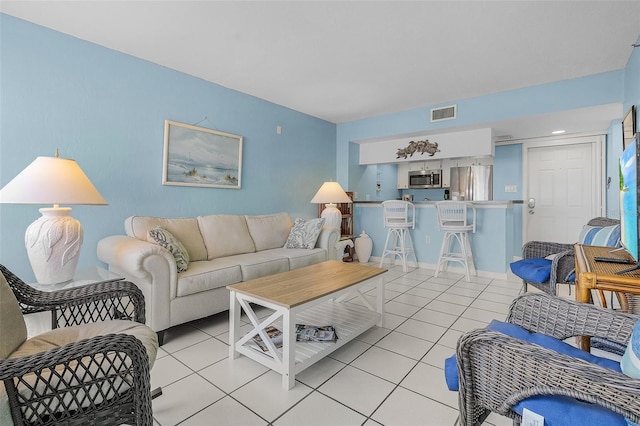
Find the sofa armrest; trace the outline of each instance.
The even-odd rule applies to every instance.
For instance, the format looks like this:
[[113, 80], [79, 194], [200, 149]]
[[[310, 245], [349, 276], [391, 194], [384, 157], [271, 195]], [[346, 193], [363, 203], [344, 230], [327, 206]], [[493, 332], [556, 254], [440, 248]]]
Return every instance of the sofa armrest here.
[[338, 241], [340, 237], [340, 233], [338, 228], [324, 226], [321, 231], [316, 243], [316, 248], [323, 248], [327, 250], [327, 260], [336, 259], [336, 248], [335, 246]]
[[143, 278], [147, 277], [148, 272], [145, 268], [145, 259], [155, 255], [165, 258], [168, 264], [173, 264], [175, 270], [175, 260], [169, 251], [159, 245], [136, 239], [132, 237], [121, 235], [116, 235], [107, 237], [99, 241], [97, 247], [97, 255], [100, 260], [106, 263], [110, 266], [116, 266], [118, 270], [123, 271], [133, 277]]
[[177, 297], [177, 270], [175, 260], [169, 251], [158, 245], [127, 236], [121, 235], [107, 237], [99, 241], [97, 247], [97, 255], [100, 260], [108, 264], [110, 270], [123, 275], [139, 287], [145, 297], [146, 315], [146, 323], [156, 332], [164, 330], [170, 326], [170, 302]]

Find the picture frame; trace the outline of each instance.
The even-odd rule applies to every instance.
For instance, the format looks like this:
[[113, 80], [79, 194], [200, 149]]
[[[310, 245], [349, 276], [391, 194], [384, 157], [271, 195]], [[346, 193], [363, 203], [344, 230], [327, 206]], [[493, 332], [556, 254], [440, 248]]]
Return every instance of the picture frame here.
[[636, 135], [636, 114], [635, 107], [633, 104], [622, 120], [622, 129], [623, 147], [624, 151], [634, 139]]
[[167, 185], [235, 189], [241, 189], [243, 137], [238, 135], [205, 128], [169, 120], [165, 120], [162, 184]]

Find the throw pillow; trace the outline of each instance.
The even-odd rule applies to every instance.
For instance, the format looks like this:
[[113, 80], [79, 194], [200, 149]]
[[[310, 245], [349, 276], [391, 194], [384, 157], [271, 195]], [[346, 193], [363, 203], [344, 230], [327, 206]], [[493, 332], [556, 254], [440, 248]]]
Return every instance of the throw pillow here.
[[285, 248], [296, 248], [313, 249], [315, 245], [324, 223], [324, 218], [319, 218], [317, 219], [312, 219], [308, 220], [300, 219], [296, 219], [287, 239], [285, 246]]
[[578, 242], [581, 244], [598, 246], [615, 247], [620, 245], [621, 232], [620, 225], [615, 225], [603, 227], [585, 225], [580, 234]]
[[187, 270], [190, 259], [189, 260], [189, 255], [183, 244], [168, 231], [160, 226], [157, 226], [150, 230], [149, 231], [149, 236], [148, 241], [160, 245], [169, 251], [173, 256], [176, 262], [177, 271], [180, 272]]
[[[633, 378], [640, 379], [640, 319], [634, 327], [630, 340], [621, 360], [621, 369], [624, 374]], [[628, 425], [634, 425], [636, 424], [627, 419]]]
[[529, 259], [524, 259], [510, 263], [510, 268], [515, 275], [529, 282], [540, 283], [546, 283], [550, 278], [552, 261], [544, 258], [531, 258]]
[[621, 368], [623, 373], [634, 378], [640, 379], [640, 320], [636, 323], [627, 347], [621, 361]]

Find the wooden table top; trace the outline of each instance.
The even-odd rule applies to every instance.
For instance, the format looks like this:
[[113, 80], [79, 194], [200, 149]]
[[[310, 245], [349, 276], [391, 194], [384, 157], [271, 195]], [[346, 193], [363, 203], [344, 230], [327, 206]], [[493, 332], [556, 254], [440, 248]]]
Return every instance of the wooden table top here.
[[325, 262], [294, 270], [251, 280], [244, 282], [226, 286], [229, 290], [260, 298], [285, 307], [290, 308], [300, 305], [370, 279], [387, 272], [387, 269], [356, 263], [348, 263], [335, 260]]
[[[595, 262], [594, 257], [598, 256], [628, 259], [633, 260], [631, 256], [626, 250], [622, 250], [611, 252], [612, 248], [599, 246], [579, 245], [578, 247], [584, 251], [584, 258], [586, 261], [586, 267], [584, 272], [593, 272], [599, 275], [616, 275], [616, 273], [634, 266], [633, 264], [625, 264], [601, 262]], [[640, 276], [640, 270], [637, 270], [618, 275], [621, 277], [628, 277], [637, 280]]]

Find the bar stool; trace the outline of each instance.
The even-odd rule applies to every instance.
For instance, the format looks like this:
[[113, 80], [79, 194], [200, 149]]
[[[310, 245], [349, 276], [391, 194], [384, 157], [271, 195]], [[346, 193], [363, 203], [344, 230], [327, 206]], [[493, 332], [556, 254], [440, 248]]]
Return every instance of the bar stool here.
[[403, 268], [403, 272], [407, 272], [407, 257], [412, 254], [417, 263], [410, 230], [415, 228], [415, 206], [408, 201], [392, 200], [382, 202], [384, 225], [388, 230], [386, 240], [380, 263], [382, 268], [384, 260], [387, 255], [393, 256], [393, 260], [398, 255], [401, 259]]
[[[466, 281], [470, 283], [470, 274], [476, 275], [476, 271], [471, 248], [469, 232], [476, 232], [476, 212], [475, 207], [471, 202], [457, 201], [441, 201], [436, 203], [436, 207], [439, 229], [444, 231], [444, 235], [436, 269], [434, 276], [437, 277], [440, 271], [446, 272], [448, 266], [448, 262], [458, 262], [462, 264], [465, 270]], [[468, 221], [468, 209], [472, 210], [472, 220]], [[456, 246], [461, 251], [455, 251]]]

